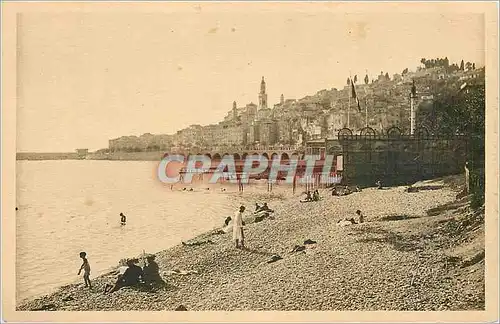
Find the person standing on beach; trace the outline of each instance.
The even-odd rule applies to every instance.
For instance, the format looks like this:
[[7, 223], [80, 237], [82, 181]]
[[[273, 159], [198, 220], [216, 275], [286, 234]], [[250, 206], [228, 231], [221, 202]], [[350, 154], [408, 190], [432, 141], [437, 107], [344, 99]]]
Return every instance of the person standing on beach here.
[[244, 206], [240, 206], [239, 211], [235, 213], [235, 215], [233, 221], [233, 240], [235, 241], [236, 247], [237, 248], [244, 248], [244, 243], [243, 222], [243, 212], [245, 211], [245, 207]]
[[89, 287], [92, 288], [91, 283], [89, 278], [90, 276], [90, 266], [88, 261], [86, 257], [86, 252], [80, 252], [79, 256], [83, 261], [83, 263], [80, 268], [78, 272], [78, 275], [80, 275], [81, 271], [84, 270], [84, 275], [83, 275], [85, 286], [85, 287]]
[[126, 216], [122, 213], [120, 213], [121, 219], [121, 225], [126, 225]]
[[470, 183], [469, 185], [470, 177], [470, 172], [468, 167], [468, 163], [466, 160], [464, 168], [465, 172], [465, 190], [466, 194], [469, 194], [470, 192]]

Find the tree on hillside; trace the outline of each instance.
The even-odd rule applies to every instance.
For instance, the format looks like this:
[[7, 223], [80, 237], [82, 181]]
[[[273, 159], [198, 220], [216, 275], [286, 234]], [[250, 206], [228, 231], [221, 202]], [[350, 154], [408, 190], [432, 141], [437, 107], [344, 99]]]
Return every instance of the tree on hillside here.
[[472, 64], [472, 69], [475, 70], [476, 68], [475, 63]]
[[472, 64], [471, 62], [467, 62], [465, 65], [465, 69], [468, 71], [472, 70]]
[[355, 75], [354, 78], [353, 82], [354, 81], [355, 84], [357, 81], [357, 75]]
[[366, 73], [364, 80], [365, 84], [368, 84], [369, 82], [369, 78], [367, 74]]
[[405, 68], [402, 72], [402, 76], [403, 76], [408, 73], [408, 68]]
[[346, 81], [347, 85], [350, 85], [350, 78], [347, 78], [347, 83]]
[[388, 72], [386, 72], [385, 77], [386, 80], [390, 80], [390, 76], [389, 76]]
[[445, 56], [444, 62], [444, 66], [447, 67], [449, 66], [449, 59], [446, 57]]
[[485, 152], [485, 88], [484, 84], [471, 84], [462, 89], [442, 93], [435, 101], [435, 105], [433, 109], [437, 124], [446, 129], [452, 134], [459, 133], [467, 134], [470, 150], [467, 158], [471, 172], [471, 190], [473, 195], [471, 204], [477, 207], [481, 206], [484, 202], [484, 174]]
[[453, 63], [453, 64], [449, 66], [448, 71], [450, 72], [454, 72], [459, 70], [460, 69], [458, 65], [455, 63]]
[[464, 62], [462, 58], [460, 65], [460, 70], [463, 71], [464, 71]]
[[477, 82], [468, 82], [464, 88], [460, 88], [460, 83], [452, 82], [446, 82], [438, 83], [433, 86], [432, 93], [434, 96], [434, 102], [425, 101], [420, 104], [417, 110], [417, 120], [419, 124], [427, 125], [431, 129], [438, 133], [457, 134], [465, 134], [469, 141], [468, 146], [470, 149], [467, 159], [471, 173], [471, 189], [473, 196], [474, 205], [481, 206], [484, 198], [484, 170], [485, 148], [485, 85], [478, 80]]

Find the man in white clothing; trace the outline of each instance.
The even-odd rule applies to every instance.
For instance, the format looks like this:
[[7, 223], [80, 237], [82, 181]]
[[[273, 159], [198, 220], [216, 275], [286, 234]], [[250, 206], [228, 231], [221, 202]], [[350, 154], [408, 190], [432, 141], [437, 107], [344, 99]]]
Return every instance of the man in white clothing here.
[[466, 194], [470, 194], [470, 187], [469, 183], [470, 179], [470, 172], [468, 166], [468, 162], [465, 162], [464, 171], [465, 169], [465, 188]]
[[243, 212], [245, 211], [245, 207], [244, 206], [240, 206], [239, 211], [235, 213], [235, 215], [233, 221], [233, 240], [235, 240], [236, 248], [244, 248], [244, 244], [243, 223]]

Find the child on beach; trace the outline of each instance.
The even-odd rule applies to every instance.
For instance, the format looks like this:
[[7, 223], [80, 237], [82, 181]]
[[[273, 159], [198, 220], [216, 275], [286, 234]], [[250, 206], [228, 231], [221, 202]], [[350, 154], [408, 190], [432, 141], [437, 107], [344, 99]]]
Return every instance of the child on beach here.
[[243, 223], [243, 219], [242, 219], [245, 208], [244, 206], [240, 206], [239, 211], [235, 213], [235, 216], [233, 220], [233, 240], [235, 241], [236, 247], [237, 248], [244, 248], [244, 244]]
[[89, 278], [90, 274], [90, 266], [88, 261], [86, 257], [86, 252], [80, 252], [80, 258], [82, 258], [83, 262], [78, 272], [78, 275], [80, 275], [81, 271], [84, 270], [84, 275], [83, 275], [85, 286], [86, 287], [92, 288], [91, 283]]

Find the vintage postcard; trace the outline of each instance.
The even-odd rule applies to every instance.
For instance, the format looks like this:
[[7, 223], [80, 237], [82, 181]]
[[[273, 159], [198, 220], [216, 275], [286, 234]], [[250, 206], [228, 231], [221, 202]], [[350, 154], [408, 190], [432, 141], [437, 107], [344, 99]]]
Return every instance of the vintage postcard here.
[[498, 321], [498, 4], [494, 2], [427, 3], [423, 2], [149, 2], [2, 2], [2, 317], [4, 321], [265, 322], [319, 322]]

